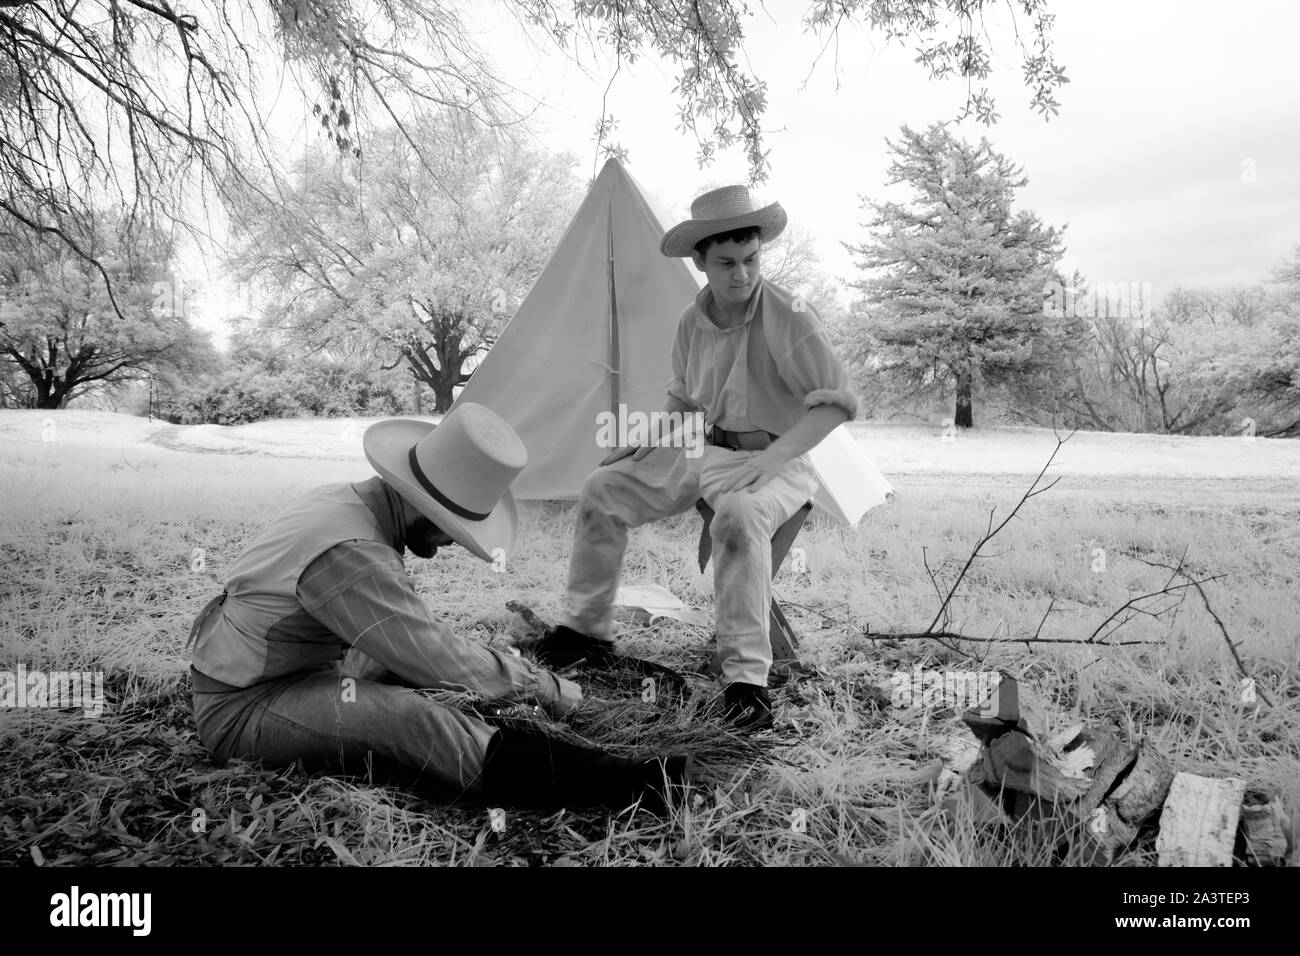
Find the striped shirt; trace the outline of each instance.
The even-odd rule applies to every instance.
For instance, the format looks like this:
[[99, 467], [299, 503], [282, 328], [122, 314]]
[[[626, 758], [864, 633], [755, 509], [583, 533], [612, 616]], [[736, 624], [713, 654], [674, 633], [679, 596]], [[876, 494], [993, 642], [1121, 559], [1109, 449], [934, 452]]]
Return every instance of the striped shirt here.
[[[378, 523], [380, 540], [351, 539], [331, 546], [308, 563], [296, 581], [294, 597], [264, 633], [242, 635], [236, 628], [220, 627], [196, 648], [194, 681], [198, 692], [239, 689], [202, 673], [207, 660], [220, 661], [232, 673], [247, 672], [254, 683], [332, 666], [353, 647], [413, 687], [470, 691], [486, 698], [541, 704], [559, 715], [573, 710], [581, 700], [581, 688], [514, 654], [502, 653], [458, 634], [435, 617], [416, 591], [402, 561], [410, 506], [378, 476], [351, 486]], [[238, 602], [240, 592], [257, 590], [258, 581], [241, 581], [228, 600]], [[326, 520], [328, 514], [306, 511], [293, 517], [298, 522]]]

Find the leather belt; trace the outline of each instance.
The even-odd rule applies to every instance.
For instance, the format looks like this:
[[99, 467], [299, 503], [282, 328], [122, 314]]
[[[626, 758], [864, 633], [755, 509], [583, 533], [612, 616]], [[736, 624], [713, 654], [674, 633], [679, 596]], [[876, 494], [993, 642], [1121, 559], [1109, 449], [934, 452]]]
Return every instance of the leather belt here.
[[709, 444], [734, 450], [744, 450], [749, 451], [765, 449], [779, 438], [779, 436], [762, 430], [739, 432], [720, 429], [715, 426], [710, 426], [708, 433]]

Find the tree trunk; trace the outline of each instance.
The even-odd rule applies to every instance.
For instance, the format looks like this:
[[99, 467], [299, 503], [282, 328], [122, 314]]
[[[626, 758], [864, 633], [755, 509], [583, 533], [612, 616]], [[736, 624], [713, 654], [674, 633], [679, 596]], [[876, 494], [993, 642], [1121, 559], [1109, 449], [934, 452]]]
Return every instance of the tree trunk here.
[[957, 379], [956, 404], [954, 418], [954, 423], [957, 428], [973, 428], [972, 379], [971, 372], [958, 372]]
[[34, 408], [41, 409], [58, 409], [62, 399], [61, 391], [45, 380], [37, 380], [35, 384], [35, 399]]
[[412, 382], [412, 398], [413, 414], [419, 416], [423, 414], [422, 407], [422, 399], [419, 379], [413, 377]]
[[450, 409], [453, 399], [453, 391], [454, 385], [450, 383], [440, 381], [433, 384], [433, 388], [435, 399], [436, 413], [440, 414], [444, 414]]

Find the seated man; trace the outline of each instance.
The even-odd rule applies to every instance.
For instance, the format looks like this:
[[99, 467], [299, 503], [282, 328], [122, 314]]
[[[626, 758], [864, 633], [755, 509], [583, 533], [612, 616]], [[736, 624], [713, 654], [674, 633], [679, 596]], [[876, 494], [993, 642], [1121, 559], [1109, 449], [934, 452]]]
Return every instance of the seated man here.
[[690, 256], [708, 282], [681, 315], [672, 349], [672, 370], [665, 412], [702, 412], [709, 426], [709, 445], [699, 457], [666, 446], [618, 450], [590, 475], [581, 491], [568, 582], [568, 613], [562, 624], [533, 645], [535, 657], [549, 666], [564, 667], [583, 659], [597, 663], [612, 660], [612, 608], [630, 527], [689, 510], [701, 496], [715, 512], [711, 528], [715, 583], [717, 637], [723, 674], [725, 714], [742, 729], [765, 729], [773, 723], [767, 684], [770, 665], [771, 535], [815, 494], [818, 482], [806, 453], [859, 409], [843, 366], [830, 347], [816, 313], [789, 292], [761, 279], [760, 247], [783, 231], [787, 217], [778, 203], [756, 210], [744, 186], [731, 186], [705, 193], [692, 204], [692, 218], [666, 233], [660, 251], [667, 256]]
[[[364, 433], [364, 452], [379, 475], [363, 482], [322, 485], [275, 518], [232, 566], [223, 593], [202, 611], [191, 632], [194, 712], [200, 739], [219, 765], [234, 757], [256, 758], [272, 766], [301, 761], [309, 768], [362, 775], [371, 768], [429, 785], [446, 795], [491, 803], [554, 807], [587, 804], [623, 807], [645, 795], [645, 805], [662, 808], [664, 773], [659, 761], [626, 759], [514, 729], [498, 728], [418, 693], [413, 687], [469, 690], [490, 699], [540, 705], [556, 716], [570, 713], [581, 703], [580, 687], [509, 653], [503, 654], [456, 635], [434, 617], [414, 589], [401, 561], [404, 549], [430, 559], [440, 546], [459, 543], [487, 562], [514, 546], [518, 511], [508, 487], [528, 461], [525, 447], [507, 423], [485, 407], [468, 403], [438, 425], [398, 419], [376, 423]], [[408, 686], [349, 676], [338, 666], [350, 648], [373, 660]], [[685, 757], [668, 759], [668, 779], [679, 782], [685, 776]]]

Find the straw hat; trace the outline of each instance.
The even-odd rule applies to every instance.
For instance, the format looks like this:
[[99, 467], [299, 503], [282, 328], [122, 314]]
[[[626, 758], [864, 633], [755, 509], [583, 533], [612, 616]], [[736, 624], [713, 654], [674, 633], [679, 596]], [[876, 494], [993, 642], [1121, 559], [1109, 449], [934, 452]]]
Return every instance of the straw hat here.
[[515, 541], [518, 525], [517, 507], [509, 486], [527, 464], [527, 450], [515, 431], [498, 414], [481, 405], [470, 403], [458, 406], [438, 425], [411, 419], [391, 419], [371, 425], [363, 435], [363, 451], [374, 468], [403, 498], [464, 547], [486, 561], [494, 561], [493, 550], [499, 548], [508, 555]]
[[732, 185], [706, 192], [692, 202], [690, 219], [675, 226], [666, 233], [661, 242], [661, 252], [668, 257], [693, 256], [695, 244], [709, 236], [751, 226], [759, 227], [761, 241], [767, 242], [777, 237], [785, 228], [788, 217], [780, 204], [775, 202], [756, 210], [746, 186]]

